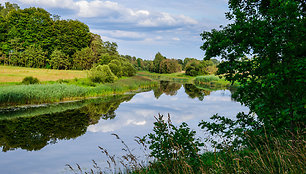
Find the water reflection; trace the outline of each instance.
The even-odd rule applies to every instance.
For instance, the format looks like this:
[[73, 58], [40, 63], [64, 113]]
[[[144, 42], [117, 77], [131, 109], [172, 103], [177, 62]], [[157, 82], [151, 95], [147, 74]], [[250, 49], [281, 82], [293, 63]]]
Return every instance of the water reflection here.
[[177, 91], [181, 88], [182, 84], [177, 83], [168, 81], [160, 81], [160, 84], [158, 88], [153, 89], [155, 98], [157, 99], [163, 94], [164, 94], [168, 95], [173, 96], [177, 95]]
[[[134, 95], [127, 95], [123, 96], [115, 96], [98, 99], [93, 99], [85, 102], [88, 104], [78, 109], [67, 110], [67, 111], [50, 114], [40, 115], [32, 117], [22, 117], [0, 120], [0, 145], [3, 152], [20, 148], [30, 151], [35, 150], [40, 150], [48, 144], [53, 144], [60, 140], [64, 139], [66, 140], [78, 137], [85, 133], [89, 125], [96, 124], [101, 119], [112, 119], [116, 116], [115, 111], [122, 102], [131, 100]], [[20, 110], [16, 111], [20, 114]]]
[[[124, 125], [145, 125], [148, 121], [144, 119], [140, 120], [141, 116], [153, 116], [164, 110], [175, 112], [186, 106], [178, 106], [178, 102], [183, 100], [183, 98], [174, 97], [170, 98], [171, 102], [167, 101], [168, 105], [174, 105], [171, 109], [167, 108], [163, 108], [161, 96], [164, 94], [167, 96], [176, 96], [183, 85], [186, 94], [193, 99], [197, 98], [199, 101], [203, 101], [205, 96], [210, 95], [211, 91], [217, 89], [206, 90], [200, 89], [191, 84], [183, 84], [185, 85], [167, 81], [161, 81], [159, 87], [153, 89], [154, 97], [160, 101], [155, 104], [146, 104], [152, 100], [151, 96], [145, 101], [138, 102], [139, 108], [135, 105], [123, 114], [121, 116], [125, 122], [121, 124], [110, 122], [102, 127], [89, 127], [90, 126], [98, 123], [100, 119], [109, 120], [116, 118], [116, 110], [122, 102], [129, 101], [133, 98], [135, 94], [111, 96], [107, 97], [53, 105], [46, 105], [39, 107], [0, 110], [0, 146], [3, 152], [14, 150], [19, 148], [30, 151], [37, 151], [49, 144], [54, 144], [58, 142], [58, 140], [67, 140], [81, 136], [89, 129], [93, 132], [101, 129], [107, 132]], [[190, 113], [185, 113], [184, 119], [193, 118]], [[188, 111], [188, 108], [192, 108], [192, 104], [190, 104], [183, 110]], [[127, 114], [132, 110], [134, 114]]]
[[231, 92], [228, 90], [223, 90], [213, 91], [217, 89], [215, 88], [204, 90], [196, 88], [192, 85], [185, 85], [169, 82], [161, 82], [160, 86], [147, 92], [143, 92], [133, 95], [112, 96], [108, 97], [50, 105], [46, 105], [26, 108], [0, 110], [0, 146], [2, 150], [0, 157], [0, 164], [1, 172], [6, 174], [25, 173], [71, 173], [66, 171], [64, 165], [77, 163], [85, 167], [92, 167], [91, 159], [99, 160], [101, 167], [107, 166], [106, 159], [102, 157], [98, 150], [98, 146], [104, 147], [112, 154], [119, 156], [123, 153], [121, 144], [117, 141], [109, 134], [116, 133], [128, 144], [131, 149], [137, 149], [139, 146], [133, 140], [135, 136], [143, 136], [151, 132], [155, 120], [153, 116], [155, 116], [159, 113], [165, 115], [170, 113], [172, 121], [176, 126], [183, 122], [187, 122], [190, 128], [198, 132], [200, 137], [203, 133], [197, 125], [202, 120], [209, 121], [211, 116], [216, 113], [232, 118], [239, 112], [247, 112], [248, 108], [242, 106], [238, 103], [231, 100]]

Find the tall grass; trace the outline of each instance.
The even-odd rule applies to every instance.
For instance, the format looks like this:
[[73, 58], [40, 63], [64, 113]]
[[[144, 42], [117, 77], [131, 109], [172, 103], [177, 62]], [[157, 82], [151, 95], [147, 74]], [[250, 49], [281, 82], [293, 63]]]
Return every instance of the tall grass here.
[[18, 85], [4, 86], [0, 87], [0, 106], [6, 106], [28, 104], [39, 104], [44, 103], [57, 102], [67, 100], [81, 99], [87, 97], [95, 97], [108, 95], [115, 94], [122, 94], [126, 92], [139, 90], [140, 89], [146, 89], [158, 85], [157, 81], [152, 81], [142, 77], [134, 77], [130, 78], [124, 79], [119, 80], [114, 83], [104, 84], [96, 84], [96, 87], [86, 86], [80, 86], [73, 84], [58, 83], [52, 84], [45, 84], [23, 85]]
[[27, 85], [9, 86], [1, 87], [0, 90], [0, 103], [1, 105], [24, 104], [43, 103], [50, 102], [56, 102], [60, 101], [64, 99], [80, 97], [85, 97], [87, 92], [85, 88], [74, 85], [60, 84], [51, 84], [43, 85], [39, 84], [36, 84], [32, 85]]
[[[206, 173], [210, 174], [229, 173], [244, 173], [249, 174], [258, 173], [262, 174], [279, 173], [285, 174], [289, 173], [296, 174], [305, 173], [306, 169], [306, 159], [305, 132], [296, 132], [294, 135], [294, 140], [292, 140], [292, 135], [289, 134], [285, 137], [280, 137], [268, 138], [268, 136], [260, 137], [249, 137], [248, 141], [250, 141], [251, 147], [245, 147], [237, 151], [234, 151], [230, 148], [217, 152], [206, 152], [200, 155], [193, 156], [194, 159], [186, 159], [186, 155], [181, 153], [183, 148], [178, 144], [167, 144], [167, 146], [162, 146], [161, 150], [178, 149], [171, 152], [174, 152], [173, 157], [165, 161], [154, 159], [146, 163], [138, 159], [139, 154], [134, 154], [119, 137], [118, 135], [114, 135], [124, 144], [124, 151], [128, 153], [122, 156], [117, 162], [115, 156], [110, 154], [106, 149], [100, 147], [102, 153], [108, 157], [108, 162], [109, 166], [107, 170], [110, 173], [124, 173], [143, 174], [147, 173], [158, 174], [189, 174]], [[87, 171], [83, 171], [79, 165], [75, 170], [71, 165], [67, 165], [72, 169], [74, 173], [105, 173], [106, 170], [100, 167], [94, 162], [94, 170]], [[147, 144], [140, 138], [136, 137], [137, 142], [145, 151], [145, 157], [148, 154], [152, 155], [152, 151], [147, 151]], [[196, 165], [192, 165], [191, 160], [201, 161]], [[259, 138], [261, 140], [262, 144], [255, 144]], [[118, 169], [119, 164], [124, 168]]]

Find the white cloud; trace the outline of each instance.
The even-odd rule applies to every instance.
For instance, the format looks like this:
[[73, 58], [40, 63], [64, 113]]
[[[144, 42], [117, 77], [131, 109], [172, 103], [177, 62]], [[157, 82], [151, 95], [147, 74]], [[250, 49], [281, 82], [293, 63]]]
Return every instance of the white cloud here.
[[185, 15], [172, 15], [168, 13], [164, 12], [152, 12], [143, 9], [139, 10], [135, 10], [124, 6], [116, 2], [110, 1], [95, 0], [91, 1], [83, 0], [78, 1], [68, 0], [21, 0], [19, 1], [25, 4], [33, 4], [38, 5], [43, 7], [60, 8], [66, 8], [75, 10], [78, 17], [85, 18], [98, 18], [103, 21], [114, 23], [128, 23], [136, 26], [143, 27], [160, 27], [171, 26], [194, 25], [199, 23], [195, 20]]
[[58, 8], [64, 8], [73, 9], [77, 8], [77, 7], [74, 1], [72, 0], [18, 0], [21, 2], [25, 4], [29, 4], [38, 5], [45, 7]]

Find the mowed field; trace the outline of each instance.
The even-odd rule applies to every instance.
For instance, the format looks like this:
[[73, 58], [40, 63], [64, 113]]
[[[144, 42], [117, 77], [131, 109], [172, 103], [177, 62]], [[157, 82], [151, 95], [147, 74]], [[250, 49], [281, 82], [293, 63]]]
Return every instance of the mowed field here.
[[6, 66], [0, 65], [0, 82], [21, 82], [25, 77], [30, 76], [38, 78], [41, 81], [55, 81], [61, 79], [87, 78], [87, 73], [86, 71], [70, 70], [60, 70], [46, 69], [30, 68], [22, 67], [10, 66]]

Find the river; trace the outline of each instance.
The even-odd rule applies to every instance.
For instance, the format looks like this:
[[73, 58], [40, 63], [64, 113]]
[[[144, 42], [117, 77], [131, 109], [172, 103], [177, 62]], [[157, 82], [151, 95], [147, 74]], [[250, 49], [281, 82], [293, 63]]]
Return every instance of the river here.
[[[92, 160], [95, 160], [101, 168], [107, 167], [107, 158], [100, 152], [99, 145], [118, 157], [125, 153], [122, 149], [124, 146], [112, 133], [119, 135], [134, 153], [141, 156], [142, 152], [139, 144], [134, 141], [135, 136], [141, 137], [151, 132], [155, 118], [159, 113], [166, 116], [170, 114], [172, 122], [176, 126], [186, 121], [190, 128], [197, 131], [197, 136], [203, 138], [207, 133], [200, 129], [197, 125], [202, 120], [209, 121], [211, 116], [217, 113], [221, 115], [233, 118], [239, 112], [248, 112], [248, 108], [235, 101], [231, 97], [231, 91], [222, 89], [201, 90], [190, 84], [185, 85], [169, 82], [161, 82], [160, 87], [144, 92], [78, 101], [18, 108], [0, 109], [0, 144], [1, 148], [0, 157], [0, 165], [1, 173], [10, 174], [35, 174], [72, 173], [70, 169], [64, 165], [69, 164], [76, 168], [76, 162], [85, 171], [91, 168], [93, 164]], [[139, 159], [146, 160], [143, 156]]]

